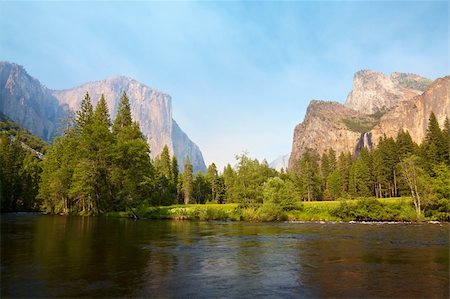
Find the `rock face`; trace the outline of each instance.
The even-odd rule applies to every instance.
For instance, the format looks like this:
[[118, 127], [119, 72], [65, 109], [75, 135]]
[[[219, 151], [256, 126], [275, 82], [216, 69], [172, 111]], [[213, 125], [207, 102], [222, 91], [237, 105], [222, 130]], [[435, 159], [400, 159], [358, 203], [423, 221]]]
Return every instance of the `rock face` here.
[[385, 134], [389, 137], [395, 137], [400, 129], [408, 130], [415, 142], [421, 143], [425, 136], [430, 113], [434, 112], [438, 120], [442, 126], [446, 116], [450, 118], [450, 105], [449, 94], [450, 76], [432, 81], [417, 75], [402, 73], [394, 73], [389, 77], [381, 73], [365, 70], [356, 73], [354, 77], [353, 88], [348, 97], [345, 105], [333, 102], [318, 101], [314, 100], [309, 104], [304, 121], [295, 127], [291, 156], [289, 162], [290, 170], [308, 148], [317, 151], [320, 155], [329, 148], [333, 148], [338, 155], [342, 152], [350, 152], [357, 155], [363, 147], [371, 148], [377, 144], [379, 138]]
[[421, 143], [425, 138], [430, 112], [434, 113], [439, 123], [442, 127], [446, 117], [450, 118], [450, 76], [435, 80], [424, 93], [408, 101], [403, 101], [382, 116], [379, 122], [371, 131], [374, 143], [377, 143], [378, 139], [384, 134], [388, 137], [395, 137], [400, 129], [408, 130], [414, 142]]
[[309, 149], [313, 149], [321, 155], [325, 151], [332, 147], [338, 153], [350, 151], [353, 152], [357, 143], [361, 137], [361, 132], [348, 128], [353, 124], [357, 124], [371, 120], [364, 115], [339, 103], [314, 100], [309, 103], [304, 121], [295, 127], [292, 150], [289, 162], [289, 168], [292, 168], [295, 163], [300, 160], [305, 151]]
[[0, 111], [14, 121], [26, 128], [32, 133], [46, 140], [51, 140], [56, 134], [60, 126], [59, 121], [67, 117], [67, 113], [64, 108], [52, 94], [51, 90], [39, 83], [40, 82], [29, 75], [22, 66], [5, 62], [0, 62]]
[[378, 112], [384, 112], [395, 106], [401, 101], [410, 99], [422, 93], [431, 81], [417, 75], [402, 73], [394, 73], [389, 77], [382, 73], [368, 70], [360, 70], [354, 76], [352, 90], [347, 97], [345, 105], [350, 108], [366, 114], [374, 114]]
[[288, 165], [290, 154], [285, 154], [287, 155], [282, 155], [270, 163], [269, 164], [270, 167], [278, 171], [281, 171], [281, 169], [287, 170], [288, 169]]
[[[169, 151], [177, 157], [181, 169], [183, 168], [186, 156], [190, 158], [194, 171], [206, 171], [206, 167], [199, 149], [179, 127], [172, 118], [172, 112], [171, 97], [130, 78], [124, 77], [113, 77], [90, 83], [68, 90], [50, 90], [40, 84], [39, 81], [29, 76], [21, 66], [2, 62], [0, 70], [1, 81], [0, 90], [1, 94], [0, 111], [5, 114], [37, 135], [47, 140], [51, 139], [56, 133], [57, 122], [60, 118], [76, 111], [85, 95], [88, 91], [94, 107], [103, 93], [104, 94], [112, 120], [116, 115], [121, 95], [125, 91], [130, 101], [133, 119], [139, 122], [142, 131], [150, 144], [151, 153], [153, 157], [160, 154], [165, 144], [169, 147]], [[11, 78], [9, 79], [3, 81], [3, 77]]]

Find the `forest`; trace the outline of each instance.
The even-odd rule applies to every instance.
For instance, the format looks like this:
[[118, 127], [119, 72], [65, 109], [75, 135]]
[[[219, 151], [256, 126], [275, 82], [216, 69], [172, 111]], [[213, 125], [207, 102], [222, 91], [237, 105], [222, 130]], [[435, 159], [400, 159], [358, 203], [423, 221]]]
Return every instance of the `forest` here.
[[241, 208], [252, 208], [260, 213], [279, 212], [301, 209], [302, 202], [323, 201], [344, 201], [354, 199], [410, 197], [417, 215], [449, 221], [450, 217], [450, 124], [448, 117], [441, 129], [434, 113], [430, 114], [426, 136], [421, 145], [414, 143], [408, 131], [399, 131], [396, 138], [382, 137], [374, 149], [363, 148], [357, 157], [349, 152], [337, 156], [332, 147], [321, 156], [309, 149], [290, 170], [277, 171], [269, 167], [268, 162], [250, 158], [246, 152], [236, 156], [236, 165], [219, 170], [214, 163], [208, 166], [206, 173], [194, 173], [188, 158], [181, 174], [176, 156], [171, 156], [167, 145], [160, 155], [152, 160], [149, 146], [137, 122], [133, 121], [128, 96], [123, 92], [115, 119], [111, 120], [104, 96], [93, 108], [89, 94], [84, 97], [79, 110], [73, 120], [67, 120], [62, 136], [56, 138], [50, 146], [2, 116], [0, 130], [0, 191], [2, 212], [21, 211], [39, 211], [52, 214], [97, 215], [111, 212], [132, 211], [146, 207], [169, 206], [179, 204], [236, 204]]

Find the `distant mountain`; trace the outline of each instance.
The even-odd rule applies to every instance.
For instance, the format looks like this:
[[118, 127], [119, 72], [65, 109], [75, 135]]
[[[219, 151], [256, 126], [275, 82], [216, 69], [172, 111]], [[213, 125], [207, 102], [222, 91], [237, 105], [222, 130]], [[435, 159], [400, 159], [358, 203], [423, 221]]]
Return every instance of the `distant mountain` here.
[[77, 110], [87, 91], [95, 105], [103, 93], [113, 119], [116, 114], [118, 105], [121, 95], [125, 91], [129, 98], [133, 117], [139, 124], [150, 145], [152, 157], [160, 154], [165, 144], [169, 147], [169, 151], [177, 157], [182, 170], [186, 157], [190, 158], [194, 171], [206, 171], [206, 167], [200, 150], [179, 127], [173, 119], [171, 99], [169, 95], [151, 88], [135, 80], [125, 77], [112, 77], [99, 81], [87, 83], [75, 88], [66, 90], [51, 90], [44, 86], [36, 79], [28, 75], [22, 66], [6, 62], [0, 62], [0, 111], [35, 134], [46, 140], [50, 140], [59, 133], [58, 129], [63, 125], [65, 118]]
[[450, 120], [450, 76], [445, 77], [437, 79], [428, 87], [424, 93], [409, 100], [400, 103], [392, 109], [384, 114], [376, 126], [371, 130], [372, 138], [375, 144], [380, 137], [385, 134], [389, 137], [395, 137], [400, 129], [408, 130], [414, 142], [420, 143], [424, 140], [428, 126], [428, 119], [431, 112], [434, 113], [439, 123], [442, 126], [447, 116]]
[[57, 133], [59, 122], [67, 117], [67, 110], [59, 102], [57, 98], [53, 95], [51, 90], [44, 86], [36, 79], [28, 75], [22, 66], [5, 62], [0, 62], [0, 111], [14, 121], [27, 129], [32, 133], [47, 141], [52, 139]]
[[352, 91], [348, 95], [345, 106], [365, 114], [374, 114], [378, 112], [384, 112], [395, 106], [401, 101], [409, 99], [422, 93], [431, 82], [430, 80], [414, 74], [398, 73], [394, 73], [389, 77], [382, 73], [369, 70], [361, 70], [354, 75]]
[[353, 88], [347, 98], [345, 105], [339, 103], [313, 100], [308, 106], [304, 121], [295, 127], [291, 156], [289, 160], [290, 169], [300, 159], [305, 151], [309, 148], [317, 151], [320, 155], [329, 148], [333, 148], [338, 155], [342, 152], [350, 152], [356, 154], [365, 146], [370, 148], [376, 145], [379, 138], [385, 134], [394, 137], [400, 129], [408, 130], [415, 142], [421, 143], [425, 136], [429, 115], [433, 111], [442, 126], [446, 116], [450, 118], [450, 102], [449, 97], [450, 77], [440, 78], [433, 81], [414, 74], [394, 73], [389, 77], [381, 73], [367, 70], [356, 72], [353, 82]]
[[277, 158], [269, 164], [270, 167], [278, 171], [281, 171], [281, 169], [287, 170], [290, 154], [284, 154], [286, 155], [282, 155]]

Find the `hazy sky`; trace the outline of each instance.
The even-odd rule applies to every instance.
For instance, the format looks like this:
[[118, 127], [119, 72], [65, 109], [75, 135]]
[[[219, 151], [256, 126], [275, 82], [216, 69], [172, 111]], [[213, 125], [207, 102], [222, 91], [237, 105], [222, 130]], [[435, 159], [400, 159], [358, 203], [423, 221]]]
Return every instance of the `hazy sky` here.
[[303, 120], [307, 105], [311, 99], [333, 100], [343, 102], [351, 88], [353, 74], [360, 69], [371, 69], [388, 73], [397, 71], [417, 73], [432, 79], [449, 74], [449, 5], [447, 1], [381, 2], [348, 1], [318, 2], [213, 2], [0, 2], [0, 59], [23, 65], [30, 74], [52, 89], [72, 88], [86, 82], [116, 75], [125, 75], [171, 95], [173, 102], [174, 118], [193, 141], [199, 145], [207, 164], [215, 162], [221, 167], [228, 162], [234, 163], [234, 155], [246, 150], [253, 157], [270, 161], [282, 154], [290, 152], [294, 126]]

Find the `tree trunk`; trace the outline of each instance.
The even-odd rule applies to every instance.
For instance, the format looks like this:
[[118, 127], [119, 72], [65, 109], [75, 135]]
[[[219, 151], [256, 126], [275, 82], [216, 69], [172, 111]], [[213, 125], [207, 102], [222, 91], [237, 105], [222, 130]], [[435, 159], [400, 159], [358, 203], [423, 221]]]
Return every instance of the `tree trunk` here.
[[397, 184], [396, 173], [395, 168], [393, 172], [394, 176], [394, 197], [397, 197], [398, 195]]

